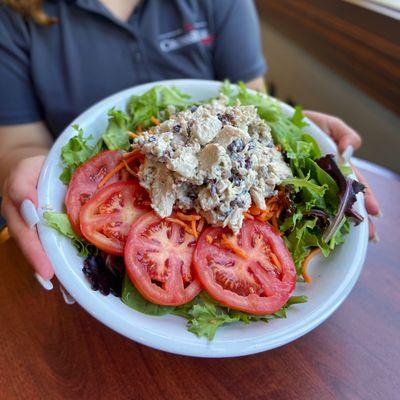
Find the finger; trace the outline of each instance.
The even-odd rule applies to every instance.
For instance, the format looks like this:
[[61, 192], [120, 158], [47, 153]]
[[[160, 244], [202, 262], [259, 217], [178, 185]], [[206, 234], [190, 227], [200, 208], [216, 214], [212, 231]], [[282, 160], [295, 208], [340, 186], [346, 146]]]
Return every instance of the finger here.
[[365, 206], [368, 213], [369, 214], [375, 216], [380, 216], [381, 214], [379, 203], [376, 197], [370, 187], [368, 183], [363, 175], [353, 164], [352, 167], [354, 171], [359, 182], [363, 184], [366, 188], [364, 195], [365, 202]]
[[31, 264], [36, 272], [44, 279], [48, 280], [52, 278], [54, 274], [52, 266], [44, 251], [40, 241], [35, 227], [31, 229], [27, 227], [27, 226], [21, 217], [16, 207], [13, 205], [8, 197], [6, 192], [3, 201], [6, 203], [3, 209], [9, 231], [12, 237], [15, 239], [27, 261]]
[[326, 114], [313, 111], [305, 111], [304, 114], [310, 118], [314, 122], [326, 133], [333, 139], [338, 146], [340, 153], [342, 153], [351, 145], [355, 149], [359, 148], [362, 141], [360, 135], [353, 129], [340, 119]]
[[20, 161], [7, 180], [7, 187], [5, 184], [5, 187], [10, 199], [18, 210], [25, 199], [30, 199], [37, 206], [37, 194], [36, 187], [42, 164], [44, 160], [44, 156], [36, 156], [38, 157], [33, 157], [28, 160], [24, 160]]
[[379, 238], [376, 232], [376, 228], [374, 224], [371, 219], [372, 218], [368, 218], [369, 230], [369, 240], [375, 242], [376, 244], [379, 240]]
[[337, 137], [339, 151], [342, 153], [351, 145], [354, 149], [358, 149], [361, 145], [361, 138], [359, 134], [353, 129], [341, 120], [337, 118], [331, 118], [330, 123], [330, 127], [333, 138]]

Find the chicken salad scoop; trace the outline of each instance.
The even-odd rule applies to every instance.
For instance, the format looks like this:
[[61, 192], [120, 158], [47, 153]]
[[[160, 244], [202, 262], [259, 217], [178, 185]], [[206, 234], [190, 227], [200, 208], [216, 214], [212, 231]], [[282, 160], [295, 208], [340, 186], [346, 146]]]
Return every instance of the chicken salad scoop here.
[[139, 170], [138, 176], [140, 184], [149, 192], [152, 208], [162, 217], [171, 216], [174, 206], [183, 210], [195, 209], [200, 215], [204, 216], [209, 224], [231, 228], [234, 233], [238, 232], [242, 225], [244, 212], [250, 208], [252, 201], [261, 211], [266, 209], [265, 199], [275, 193], [276, 188], [283, 180], [292, 176], [292, 172], [273, 142], [270, 128], [264, 120], [259, 117], [255, 106], [227, 106], [227, 98], [223, 95], [209, 104], [197, 106], [172, 114], [169, 119], [145, 132], [134, 140], [133, 148], [141, 151], [146, 157]]

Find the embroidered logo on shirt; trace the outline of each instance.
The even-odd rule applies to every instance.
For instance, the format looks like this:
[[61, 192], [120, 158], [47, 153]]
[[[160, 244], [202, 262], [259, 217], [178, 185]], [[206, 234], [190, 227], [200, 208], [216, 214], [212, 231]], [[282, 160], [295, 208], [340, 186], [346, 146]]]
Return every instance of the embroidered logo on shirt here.
[[179, 29], [159, 35], [159, 43], [160, 47], [163, 52], [169, 52], [196, 43], [201, 43], [205, 45], [211, 44], [214, 40], [214, 37], [210, 34], [208, 29], [208, 25], [206, 21], [200, 21], [192, 24], [188, 23], [184, 23], [183, 28]]

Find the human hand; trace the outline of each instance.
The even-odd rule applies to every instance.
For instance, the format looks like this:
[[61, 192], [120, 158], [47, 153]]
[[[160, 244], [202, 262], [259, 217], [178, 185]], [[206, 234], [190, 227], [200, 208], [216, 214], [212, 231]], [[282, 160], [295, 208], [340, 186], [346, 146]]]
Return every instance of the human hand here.
[[6, 180], [3, 187], [3, 197], [1, 213], [6, 220], [10, 236], [16, 241], [24, 255], [35, 271], [35, 275], [42, 286], [49, 290], [53, 288], [50, 280], [54, 274], [53, 268], [43, 249], [35, 227], [39, 219], [34, 217], [37, 205], [37, 191], [36, 187], [40, 171], [45, 158], [44, 156], [36, 156], [23, 159], [16, 166], [9, 175]]
[[[360, 135], [339, 118], [322, 113], [311, 111], [304, 111], [305, 115], [316, 124], [327, 134], [334, 140], [344, 161], [349, 161], [354, 151], [360, 147], [362, 142]], [[369, 215], [377, 217], [381, 216], [381, 213], [378, 201], [362, 174], [352, 165], [358, 180], [366, 186], [365, 197], [365, 206]], [[375, 227], [370, 217], [369, 218], [369, 236], [371, 240], [378, 241], [378, 238]]]

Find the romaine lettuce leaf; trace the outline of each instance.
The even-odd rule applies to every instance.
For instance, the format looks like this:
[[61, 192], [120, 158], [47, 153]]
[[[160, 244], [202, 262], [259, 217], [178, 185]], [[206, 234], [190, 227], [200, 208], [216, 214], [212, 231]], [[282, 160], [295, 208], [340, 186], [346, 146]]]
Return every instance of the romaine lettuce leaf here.
[[70, 239], [77, 250], [79, 255], [84, 257], [89, 255], [91, 245], [82, 238], [76, 234], [72, 227], [68, 218], [67, 214], [63, 213], [51, 212], [48, 211], [43, 214], [43, 216], [47, 223], [51, 227]]

